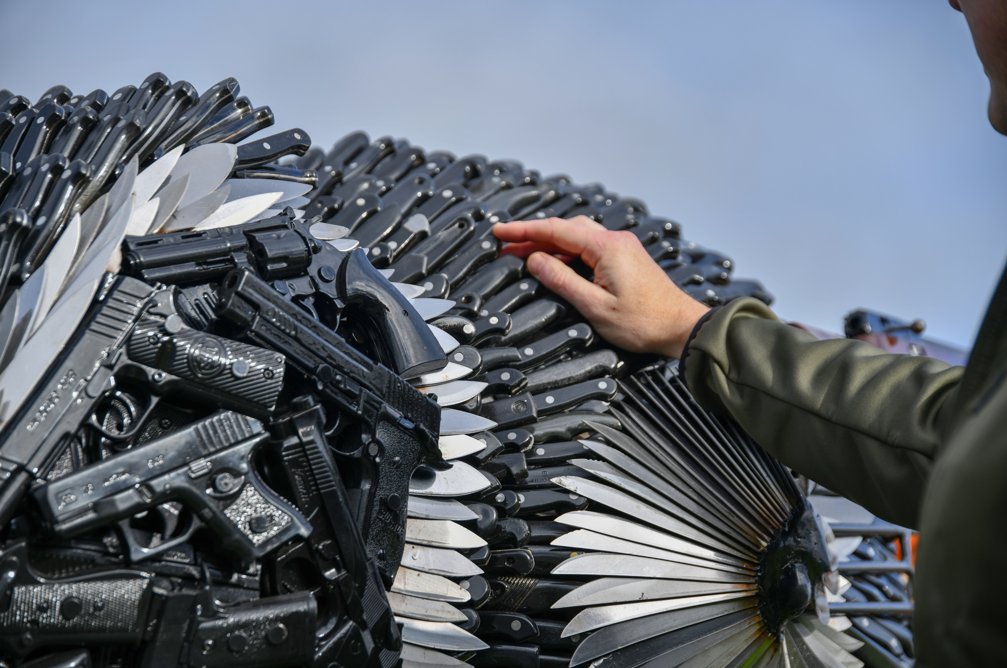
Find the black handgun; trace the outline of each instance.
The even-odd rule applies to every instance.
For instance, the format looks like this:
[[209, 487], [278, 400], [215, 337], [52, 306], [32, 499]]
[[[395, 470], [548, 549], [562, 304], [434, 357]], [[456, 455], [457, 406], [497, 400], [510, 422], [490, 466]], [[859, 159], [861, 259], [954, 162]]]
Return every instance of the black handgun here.
[[78, 429], [92, 417], [97, 407], [125, 383], [138, 382], [152, 397], [146, 411], [135, 417], [133, 428], [115, 432], [91, 419], [91, 426], [110, 438], [129, 440], [162, 395], [177, 391], [206, 401], [209, 405], [235, 410], [257, 417], [266, 417], [273, 411], [283, 382], [285, 368], [283, 354], [201, 332], [187, 327], [175, 310], [173, 299], [174, 288], [154, 287], [131, 277], [119, 277], [87, 314], [57, 362], [51, 366], [0, 435], [0, 526], [9, 522], [29, 483], [33, 480], [56, 479], [71, 471], [75, 466], [69, 445]]
[[[236, 665], [256, 667], [299, 667], [313, 664], [318, 608], [310, 591], [243, 601], [227, 606], [218, 605], [212, 590], [205, 586], [197, 588], [173, 578], [156, 577], [147, 571], [117, 569], [96, 571], [67, 578], [44, 577], [31, 566], [27, 545], [21, 541], [8, 545], [0, 555], [0, 656], [22, 666], [23, 658], [42, 649], [85, 646], [98, 665], [107, 665], [103, 659], [113, 657], [128, 658], [144, 668], [183, 666], [228, 667]], [[143, 642], [145, 646], [139, 656], [136, 648]]]
[[[123, 272], [150, 281], [186, 286], [218, 282], [234, 268], [247, 268], [272, 285], [277, 292], [311, 310], [326, 324], [335, 327], [348, 307], [367, 322], [370, 332], [379, 339], [378, 353], [401, 377], [412, 378], [444, 367], [446, 359], [434, 336], [407, 299], [390, 285], [387, 279], [369, 263], [362, 249], [344, 254], [309, 233], [313, 221], [297, 220], [289, 207], [280, 215], [267, 219], [224, 228], [125, 238], [123, 245]], [[400, 336], [403, 331], [413, 332], [408, 338]]]
[[167, 501], [180, 501], [216, 534], [222, 547], [247, 563], [264, 555], [296, 536], [305, 537], [312, 531], [301, 513], [266, 486], [257, 473], [252, 461], [253, 452], [270, 437], [259, 421], [230, 411], [223, 411], [176, 431], [87, 466], [34, 490], [32, 494], [48, 527], [58, 536], [72, 536], [151, 509]]
[[312, 564], [317, 597], [325, 602], [319, 608], [331, 618], [321, 620], [316, 659], [320, 665], [354, 665], [386, 668], [397, 665], [401, 639], [376, 563], [367, 557], [362, 537], [349, 506], [347, 495], [330, 448], [325, 439], [325, 417], [323, 409], [309, 395], [295, 399], [292, 411], [269, 426], [279, 445], [274, 451], [280, 460], [295, 502], [312, 524], [312, 532], [308, 539], [285, 546], [271, 556], [271, 573], [274, 586], [280, 592], [302, 588], [306, 564]]
[[[442, 462], [438, 446], [440, 407], [389, 369], [363, 355], [341, 337], [289, 302], [247, 269], [237, 269], [224, 279], [220, 293], [219, 316], [239, 327], [242, 335], [255, 343], [284, 353], [289, 363], [303, 374], [324, 402], [337, 410], [329, 413], [330, 417], [340, 416], [341, 430], [329, 440], [337, 450], [364, 461], [362, 480], [346, 484], [356, 493], [350, 500], [355, 512], [356, 525], [364, 530], [369, 556], [378, 560], [383, 575], [390, 584], [402, 555], [409, 479], [417, 466], [423, 463], [438, 465]], [[413, 330], [405, 330], [398, 333], [405, 339], [413, 335]]]

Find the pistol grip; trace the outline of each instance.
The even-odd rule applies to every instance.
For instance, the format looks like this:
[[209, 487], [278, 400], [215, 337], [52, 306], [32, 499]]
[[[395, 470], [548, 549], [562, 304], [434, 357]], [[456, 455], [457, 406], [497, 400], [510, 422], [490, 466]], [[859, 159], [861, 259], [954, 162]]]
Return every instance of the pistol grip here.
[[356, 249], [342, 263], [339, 276], [342, 298], [346, 304], [356, 306], [368, 316], [374, 326], [384, 352], [390, 356], [391, 366], [396, 373], [408, 379], [443, 368], [447, 360], [432, 332], [404, 295], [398, 292], [382, 274], [370, 264], [362, 250]]

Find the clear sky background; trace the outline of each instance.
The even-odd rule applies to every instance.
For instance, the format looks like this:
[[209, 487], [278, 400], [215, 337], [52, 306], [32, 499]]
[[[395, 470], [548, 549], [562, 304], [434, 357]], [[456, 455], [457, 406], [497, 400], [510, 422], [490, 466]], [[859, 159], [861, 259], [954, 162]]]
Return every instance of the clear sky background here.
[[840, 332], [844, 313], [860, 306], [927, 321], [929, 335], [963, 346], [970, 344], [1007, 255], [1007, 139], [995, 134], [985, 120], [987, 85], [962, 17], [939, 0], [816, 0], [597, 1], [265, 2], [51, 2], [0, 0], [0, 85], [33, 98], [60, 82], [79, 92], [138, 83], [154, 70], [191, 82], [201, 91], [226, 76], [235, 76], [254, 104], [272, 106], [279, 128], [302, 127], [324, 148], [352, 129], [405, 138], [427, 148], [515, 159], [547, 173], [561, 172], [644, 200], [652, 212], [682, 221], [686, 237], [734, 257], [737, 275], [758, 278], [776, 295], [780, 315]]

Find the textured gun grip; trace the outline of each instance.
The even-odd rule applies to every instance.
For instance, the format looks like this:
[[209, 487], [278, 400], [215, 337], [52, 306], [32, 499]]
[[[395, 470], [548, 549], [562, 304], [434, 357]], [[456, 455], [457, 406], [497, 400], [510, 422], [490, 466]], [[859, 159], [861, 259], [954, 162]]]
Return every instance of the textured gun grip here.
[[181, 380], [187, 389], [201, 393], [225, 407], [258, 417], [266, 417], [272, 413], [283, 383], [285, 358], [282, 354], [255, 346], [223, 338], [183, 326], [178, 316], [171, 316], [162, 323], [151, 321], [137, 327], [129, 339], [127, 355], [135, 362], [166, 373], [161, 375], [154, 374], [152, 381], [167, 388]]
[[[268, 487], [254, 474], [248, 474], [247, 480], [234, 502], [222, 510], [226, 518], [218, 533], [228, 548], [248, 561], [261, 558], [280, 545], [298, 536], [307, 537], [311, 532], [311, 527], [299, 511]], [[211, 526], [216, 523], [216, 519], [210, 521]]]

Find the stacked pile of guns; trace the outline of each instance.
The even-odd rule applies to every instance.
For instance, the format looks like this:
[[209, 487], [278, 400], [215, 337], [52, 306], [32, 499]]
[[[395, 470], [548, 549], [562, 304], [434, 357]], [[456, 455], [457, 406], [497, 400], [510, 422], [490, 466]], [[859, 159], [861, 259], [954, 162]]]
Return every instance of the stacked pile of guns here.
[[677, 283], [711, 305], [745, 295], [771, 300], [758, 282], [733, 280], [730, 259], [682, 239], [678, 223], [650, 215], [641, 202], [505, 161], [427, 151], [405, 142], [353, 133], [323, 152], [300, 129], [250, 139], [273, 122], [268, 107], [254, 108], [231, 78], [198, 95], [190, 84], [153, 74], [139, 86], [81, 96], [57, 85], [35, 101], [0, 90], [0, 655], [6, 664], [41, 668], [214, 665], [281, 666], [564, 666], [604, 660], [605, 665], [857, 665], [844, 617], [828, 619], [823, 584], [835, 580], [823, 530], [791, 476], [730, 425], [698, 409], [670, 368], [608, 348], [565, 302], [547, 294], [489, 234], [495, 222], [532, 217], [588, 215], [610, 228], [630, 230]]

